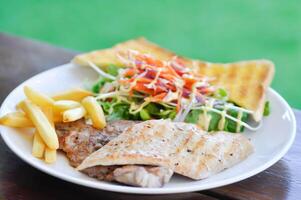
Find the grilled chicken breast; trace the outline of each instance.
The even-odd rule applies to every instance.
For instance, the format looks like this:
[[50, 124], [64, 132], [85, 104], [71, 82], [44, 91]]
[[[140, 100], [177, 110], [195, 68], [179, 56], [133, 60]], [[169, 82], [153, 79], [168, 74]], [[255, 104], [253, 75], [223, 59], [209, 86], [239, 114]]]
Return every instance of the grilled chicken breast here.
[[165, 167], [171, 169], [177, 173], [197, 180], [209, 177], [210, 176], [234, 165], [245, 159], [248, 155], [252, 153], [253, 148], [249, 140], [241, 134], [235, 134], [223, 132], [218, 132], [213, 134], [209, 134], [201, 130], [195, 124], [179, 123], [172, 122], [169, 120], [149, 120], [132, 126], [127, 129], [120, 135], [112, 140], [103, 147], [89, 156], [78, 166], [77, 170], [83, 170], [90, 167], [99, 166], [132, 165], [153, 165]]
[[[76, 167], [87, 157], [92, 153], [101, 148], [111, 140], [116, 137], [129, 127], [137, 123], [133, 121], [120, 120], [111, 122], [102, 130], [95, 129], [91, 125], [87, 125], [84, 120], [80, 120], [70, 123], [60, 123], [56, 124], [56, 131], [59, 137], [60, 149], [65, 152], [72, 166]], [[84, 173], [91, 177], [101, 180], [111, 181], [115, 181], [129, 185], [144, 187], [160, 187], [169, 181], [173, 173], [173, 171], [165, 167], [151, 166], [146, 166], [130, 165], [120, 166], [114, 165], [116, 166], [97, 166], [88, 168], [82, 171]]]

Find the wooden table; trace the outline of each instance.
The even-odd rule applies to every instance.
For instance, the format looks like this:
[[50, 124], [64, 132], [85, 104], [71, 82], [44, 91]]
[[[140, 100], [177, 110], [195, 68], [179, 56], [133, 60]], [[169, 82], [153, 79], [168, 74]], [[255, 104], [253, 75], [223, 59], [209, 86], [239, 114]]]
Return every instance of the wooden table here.
[[[294, 145], [286, 155], [281, 160], [271, 167], [263, 172], [246, 180], [230, 185], [206, 191], [171, 195], [150, 196], [148, 195], [132, 195], [108, 192], [84, 187], [63, 181], [41, 172], [32, 167], [21, 160], [6, 146], [0, 137], [0, 200], [9, 199], [15, 200], [18, 199], [26, 200], [37, 199], [95, 199], [142, 199], [146, 200], [153, 199], [211, 199], [252, 199], [256, 200], [275, 199], [301, 199], [301, 139], [300, 135], [301, 131], [301, 111], [294, 110], [297, 118], [298, 132]], [[8, 93], [23, 81], [38, 73], [61, 64], [67, 63], [77, 52], [68, 49], [60, 48], [36, 41], [19, 38], [0, 33], [0, 104]]]

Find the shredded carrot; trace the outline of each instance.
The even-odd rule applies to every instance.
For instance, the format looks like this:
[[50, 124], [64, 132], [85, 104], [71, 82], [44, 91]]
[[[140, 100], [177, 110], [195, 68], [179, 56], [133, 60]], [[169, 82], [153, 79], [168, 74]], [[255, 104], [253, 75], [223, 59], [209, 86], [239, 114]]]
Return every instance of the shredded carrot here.
[[163, 65], [164, 65], [162, 61], [154, 59], [150, 57], [145, 57], [145, 60], [147, 64], [158, 67], [163, 67]]
[[129, 68], [125, 71], [124, 76], [129, 77], [131, 77], [135, 75], [136, 71], [134, 68]]
[[183, 79], [185, 83], [185, 87], [189, 88], [191, 90], [193, 85], [198, 81], [196, 79], [188, 78], [183, 78]]
[[175, 79], [175, 77], [169, 74], [161, 73], [160, 76], [161, 77], [169, 81], [174, 81]]
[[180, 77], [177, 73], [170, 65], [166, 65], [167, 68], [170, 73], [171, 74], [176, 77], [179, 78], [180, 78]]
[[[193, 88], [193, 86], [196, 82], [200, 81], [202, 77], [194, 74], [185, 68], [185, 64], [180, 58], [175, 58], [174, 62], [167, 62], [157, 59], [145, 54], [141, 54], [136, 52], [131, 52], [133, 56], [124, 59], [130, 59], [130, 63], [135, 63], [133, 67], [125, 70], [124, 77], [122, 77], [126, 80], [120, 80], [119, 83], [130, 86], [130, 93], [133, 95], [134, 91], [143, 93], [148, 95], [154, 101], [162, 101], [169, 91], [176, 92], [179, 94], [178, 98], [175, 102], [177, 111], [181, 110], [181, 104], [182, 98], [189, 98]], [[196, 89], [197, 95], [201, 96], [212, 92], [212, 88], [208, 87], [204, 87]], [[179, 85], [178, 82], [183, 83], [183, 85]]]
[[157, 85], [156, 87], [155, 85], [154, 92], [155, 96], [156, 95], [162, 92], [166, 92], [169, 91], [165, 88]]
[[145, 84], [139, 83], [138, 83], [133, 87], [133, 91], [134, 90], [144, 93], [148, 94], [152, 94], [155, 92], [153, 90], [146, 87]]
[[176, 86], [172, 84], [167, 84], [166, 87], [170, 90], [174, 92], [176, 91]]
[[146, 78], [143, 77], [135, 79], [138, 81], [136, 82], [143, 83], [151, 83], [152, 81], [153, 80]]
[[152, 97], [151, 100], [153, 102], [158, 102], [162, 101], [167, 94], [166, 92], [163, 92], [157, 95]]

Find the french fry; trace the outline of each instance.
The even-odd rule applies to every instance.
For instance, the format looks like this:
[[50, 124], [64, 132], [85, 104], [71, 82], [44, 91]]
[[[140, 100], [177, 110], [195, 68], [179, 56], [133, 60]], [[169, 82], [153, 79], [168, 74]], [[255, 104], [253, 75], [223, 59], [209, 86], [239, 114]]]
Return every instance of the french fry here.
[[55, 162], [56, 160], [56, 152], [57, 154], [56, 150], [51, 149], [47, 147], [46, 146], [45, 152], [45, 156], [44, 154], [45, 158], [44, 157], [45, 161], [45, 162], [50, 164]]
[[33, 123], [37, 129], [41, 137], [48, 147], [52, 149], [58, 149], [59, 145], [57, 136], [54, 128], [49, 121], [45, 115], [39, 107], [28, 100], [26, 100], [22, 103], [21, 107]]
[[82, 100], [82, 104], [87, 111], [89, 115], [90, 116], [92, 121], [93, 127], [100, 129], [104, 128], [106, 125], [106, 121], [105, 116], [103, 112], [102, 107], [99, 105], [94, 97], [88, 96], [90, 97], [86, 97]]
[[62, 122], [63, 120], [62, 114], [64, 111], [78, 107], [82, 106], [81, 105], [79, 102], [71, 100], [60, 100], [55, 102], [53, 108], [54, 122]]
[[56, 113], [60, 113], [60, 112], [75, 108], [79, 107], [82, 105], [79, 102], [71, 100], [59, 100], [54, 103], [54, 110]]
[[51, 107], [42, 107], [41, 109], [42, 111], [45, 115], [52, 127], [54, 127], [53, 112], [53, 108]]
[[24, 92], [27, 98], [35, 104], [41, 107], [48, 106], [52, 106], [54, 104], [54, 100], [49, 97], [48, 96], [37, 91], [27, 86], [24, 87]]
[[64, 112], [63, 113], [63, 122], [70, 122], [75, 121], [85, 116], [86, 115], [86, 111], [83, 106], [80, 106], [80, 107], [68, 110]]
[[55, 101], [62, 100], [67, 100], [80, 101], [84, 98], [88, 96], [92, 96], [93, 95], [92, 92], [85, 90], [81, 89], [77, 88], [79, 89], [74, 89], [66, 91], [62, 93], [52, 96], [52, 97]]
[[37, 130], [36, 130], [34, 134], [32, 150], [32, 155], [38, 158], [42, 158], [44, 154], [45, 148], [46, 146], [43, 140], [40, 136]]
[[25, 100], [21, 101], [16, 105], [16, 109], [19, 110], [24, 110], [22, 109], [22, 105], [24, 101]]
[[0, 125], [4, 125], [12, 127], [20, 128], [27, 127], [34, 127], [33, 123], [26, 117], [25, 113], [21, 112], [11, 112], [13, 113], [9, 113], [0, 118]]
[[[56, 160], [56, 151], [55, 149], [51, 149], [47, 147], [46, 146], [45, 151], [44, 158], [45, 162], [50, 164], [55, 162]], [[54, 127], [54, 123], [53, 108], [51, 107], [43, 107], [42, 110], [45, 115], [49, 121], [52, 127]]]

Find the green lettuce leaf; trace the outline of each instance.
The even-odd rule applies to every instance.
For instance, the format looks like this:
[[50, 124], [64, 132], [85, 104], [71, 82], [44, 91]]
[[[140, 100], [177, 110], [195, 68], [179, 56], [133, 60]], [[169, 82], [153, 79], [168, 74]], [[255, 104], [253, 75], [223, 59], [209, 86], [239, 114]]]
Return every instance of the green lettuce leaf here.
[[111, 75], [116, 76], [118, 75], [118, 70], [119, 72], [120, 67], [112, 65], [109, 65], [106, 69], [105, 71], [107, 71], [105, 72]]
[[[99, 90], [103, 87], [105, 83], [109, 82], [113, 82], [111, 81], [113, 80], [105, 78], [100, 76], [98, 80], [92, 85], [91, 90], [91, 91], [95, 93], [99, 93]], [[114, 76], [117, 76], [118, 74], [119, 67], [112, 65], [111, 65], [107, 67], [105, 71], [107, 73]]]
[[[208, 131], [218, 131], [218, 125], [221, 119], [221, 115], [218, 113], [210, 111], [208, 111], [207, 114], [211, 116], [210, 125], [209, 123]], [[192, 110], [187, 116], [185, 120], [185, 122], [190, 123], [197, 124], [199, 119], [200, 115], [203, 114], [203, 110], [197, 109], [199, 110]], [[236, 122], [230, 119], [226, 118], [225, 122], [224, 131], [236, 133], [237, 124]], [[237, 118], [238, 114], [238, 111], [234, 109], [229, 109], [227, 112], [227, 114], [232, 116], [233, 117]], [[245, 122], [248, 120], [248, 114], [244, 112], [241, 119], [244, 123]], [[242, 132], [244, 130], [244, 126], [241, 126], [239, 132]]]
[[100, 78], [96, 81], [97, 82], [93, 84], [91, 90], [93, 93], [99, 93], [100, 89], [103, 87], [106, 82], [112, 82], [112, 80], [102, 77], [98, 77]]
[[264, 108], [264, 112], [263, 115], [265, 116], [269, 116], [270, 114], [270, 109], [271, 111], [270, 107], [270, 103], [271, 102], [267, 101], [266, 100]]
[[147, 111], [151, 118], [156, 119], [168, 119], [166, 118], [174, 119], [176, 115], [176, 111], [175, 108], [168, 107], [161, 104], [155, 103], [150, 103], [143, 109]]

